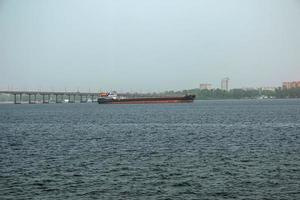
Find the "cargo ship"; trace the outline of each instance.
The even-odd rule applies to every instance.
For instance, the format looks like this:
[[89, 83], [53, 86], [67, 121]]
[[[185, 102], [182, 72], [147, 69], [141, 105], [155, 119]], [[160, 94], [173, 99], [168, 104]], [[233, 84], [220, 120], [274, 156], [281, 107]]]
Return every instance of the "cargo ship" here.
[[99, 104], [152, 104], [171, 103], [190, 103], [194, 101], [195, 97], [195, 95], [189, 95], [173, 97], [149, 97], [129, 98], [119, 97], [115, 94], [107, 93], [100, 93], [98, 98], [97, 100]]

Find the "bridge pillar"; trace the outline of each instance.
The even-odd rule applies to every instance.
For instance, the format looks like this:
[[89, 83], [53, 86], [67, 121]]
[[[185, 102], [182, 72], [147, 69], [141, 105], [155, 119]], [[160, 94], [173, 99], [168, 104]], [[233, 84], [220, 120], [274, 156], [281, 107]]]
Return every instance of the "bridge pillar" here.
[[17, 104], [16, 94], [14, 94], [14, 104]]
[[34, 96], [34, 102], [35, 104], [37, 100], [36, 99], [36, 93]]
[[68, 103], [71, 103], [71, 95], [69, 93], [68, 98]]
[[44, 105], [45, 101], [45, 95], [43, 93], [42, 97], [43, 101], [42, 99]]
[[59, 95], [55, 94], [55, 102], [58, 103], [58, 99], [57, 96]]
[[49, 93], [48, 95], [48, 103], [50, 103], [50, 99], [51, 95]]
[[76, 95], [74, 95], [74, 104], [76, 101]]
[[82, 95], [80, 95], [80, 102], [83, 103], [82, 99]]
[[94, 95], [92, 95], [92, 102], [94, 102]]
[[22, 102], [22, 94], [20, 92], [20, 105]]
[[29, 102], [30, 105], [31, 103], [31, 94], [28, 94]]

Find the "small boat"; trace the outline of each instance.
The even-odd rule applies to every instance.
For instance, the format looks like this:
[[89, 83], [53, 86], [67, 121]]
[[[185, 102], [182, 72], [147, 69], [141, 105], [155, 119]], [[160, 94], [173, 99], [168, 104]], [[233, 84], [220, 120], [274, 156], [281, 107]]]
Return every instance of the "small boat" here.
[[107, 93], [100, 93], [98, 98], [97, 100], [99, 104], [152, 104], [171, 103], [190, 103], [194, 101], [195, 97], [195, 95], [189, 95], [173, 97], [147, 97], [131, 98], [119, 97], [115, 94]]

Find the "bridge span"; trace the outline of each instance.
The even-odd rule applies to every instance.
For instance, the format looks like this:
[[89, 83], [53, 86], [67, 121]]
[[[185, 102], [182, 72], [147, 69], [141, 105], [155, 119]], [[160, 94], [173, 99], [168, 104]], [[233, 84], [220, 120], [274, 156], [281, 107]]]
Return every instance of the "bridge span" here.
[[[75, 103], [76, 101], [76, 97], [79, 97], [80, 101], [78, 102], [83, 103], [84, 103], [88, 102], [88, 98], [90, 98], [92, 102], [96, 102], [97, 101], [97, 97], [99, 93], [91, 92], [68, 92], [38, 91], [20, 91], [0, 90], [0, 94], [6, 94], [13, 95], [14, 103], [15, 104], [21, 104], [24, 96], [28, 96], [28, 102], [29, 104], [33, 104], [38, 103], [37, 98], [37, 96], [41, 97], [41, 103], [45, 104], [53, 102], [54, 103], [61, 103], [66, 100], [67, 100], [68, 103]], [[50, 97], [54, 97], [54, 101], [52, 98]]]

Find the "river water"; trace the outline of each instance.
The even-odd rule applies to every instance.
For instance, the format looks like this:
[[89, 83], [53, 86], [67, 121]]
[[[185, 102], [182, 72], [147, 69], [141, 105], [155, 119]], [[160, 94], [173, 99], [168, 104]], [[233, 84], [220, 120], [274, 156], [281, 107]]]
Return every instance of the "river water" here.
[[0, 105], [0, 199], [197, 199], [300, 199], [300, 100], [231, 100], [229, 101], [196, 101], [191, 104], [127, 105], [69, 104], [28, 105]]

